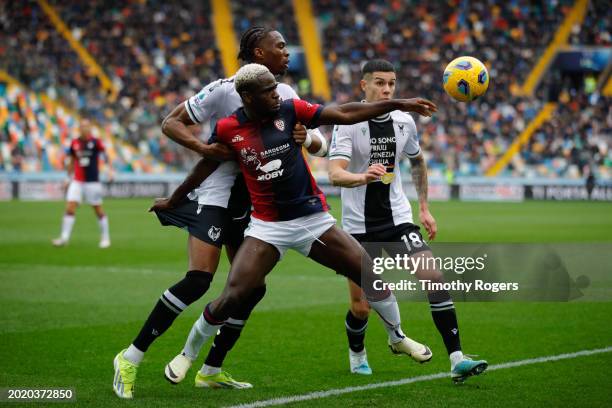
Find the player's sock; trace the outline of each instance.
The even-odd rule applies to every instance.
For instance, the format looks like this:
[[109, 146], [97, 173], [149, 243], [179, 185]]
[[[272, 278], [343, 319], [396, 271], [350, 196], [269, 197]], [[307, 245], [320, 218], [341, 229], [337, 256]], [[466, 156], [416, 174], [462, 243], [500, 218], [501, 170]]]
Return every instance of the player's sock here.
[[215, 367], [204, 364], [201, 369], [200, 372], [205, 375], [212, 375], [217, 374], [221, 372], [221, 368], [219, 367]]
[[214, 339], [212, 346], [206, 358], [202, 371], [206, 374], [216, 374], [213, 372], [205, 372], [206, 367], [220, 368], [227, 354], [234, 346], [241, 334], [243, 328], [252, 311], [259, 302], [265, 295], [266, 287], [265, 285], [255, 289], [249, 298], [241, 306], [233, 318], [229, 318], [221, 328]]
[[73, 214], [64, 214], [62, 222], [61, 239], [67, 242], [70, 238], [71, 233], [73, 226], [75, 222], [75, 215]]
[[200, 298], [205, 294], [209, 287], [213, 276], [210, 272], [198, 271], [189, 271], [183, 279], [165, 291], [160, 298], [133, 343], [135, 347], [145, 353], [153, 341], [167, 330], [176, 318], [186, 307]]
[[100, 228], [101, 234], [101, 240], [109, 240], [109, 228], [108, 217], [105, 215], [97, 220]]
[[389, 290], [389, 294], [385, 299], [374, 301], [369, 299], [368, 301], [372, 309], [376, 311], [380, 317], [392, 343], [396, 343], [402, 340], [405, 336], [400, 327], [401, 323], [399, 308], [395, 296]]
[[453, 370], [457, 364], [463, 360], [464, 356], [461, 350], [460, 350], [450, 353], [449, 357], [451, 364], [451, 370]]
[[210, 304], [208, 304], [198, 319], [194, 324], [189, 334], [185, 345], [183, 349], [183, 354], [192, 361], [196, 360], [200, 350], [205, 342], [211, 337], [216, 334], [223, 324], [225, 322], [216, 320], [212, 315], [210, 311]]
[[123, 353], [123, 357], [130, 362], [138, 366], [144, 357], [144, 351], [140, 350], [132, 344], [126, 349], [127, 350]]
[[353, 352], [358, 353], [363, 351], [365, 346], [364, 345], [365, 334], [367, 329], [368, 319], [362, 320], [353, 315], [350, 309], [347, 313], [345, 321], [346, 331], [350, 348]]
[[432, 316], [436, 327], [443, 339], [446, 348], [449, 355], [453, 353], [461, 350], [460, 339], [456, 314], [453, 302], [448, 291], [444, 290], [443, 291], [431, 292], [428, 295]]

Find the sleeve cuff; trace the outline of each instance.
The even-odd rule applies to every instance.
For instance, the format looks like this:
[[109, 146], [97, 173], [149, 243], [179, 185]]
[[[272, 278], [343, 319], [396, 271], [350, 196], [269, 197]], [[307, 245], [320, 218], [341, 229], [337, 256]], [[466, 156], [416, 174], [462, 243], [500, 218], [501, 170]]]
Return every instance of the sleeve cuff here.
[[420, 148], [414, 153], [410, 153], [404, 152], [405, 156], [409, 158], [414, 158], [416, 157], [421, 153], [421, 149]]
[[201, 122], [195, 115], [195, 113], [191, 107], [188, 99], [184, 102], [186, 109], [186, 110], [191, 120], [195, 123], [200, 124]]
[[343, 160], [350, 161], [351, 159], [351, 157], [352, 156], [339, 153], [329, 154], [328, 160]]

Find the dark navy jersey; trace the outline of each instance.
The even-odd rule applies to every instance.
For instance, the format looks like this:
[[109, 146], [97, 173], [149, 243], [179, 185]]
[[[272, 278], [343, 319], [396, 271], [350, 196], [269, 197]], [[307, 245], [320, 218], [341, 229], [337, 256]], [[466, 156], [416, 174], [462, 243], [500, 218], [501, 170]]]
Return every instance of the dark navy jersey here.
[[95, 182], [99, 181], [99, 157], [105, 150], [101, 140], [91, 136], [82, 141], [80, 138], [73, 139], [68, 150], [68, 153], [72, 158], [74, 165], [74, 180], [84, 182]]
[[295, 124], [299, 122], [310, 128], [315, 128], [323, 106], [309, 103], [302, 100], [295, 99], [283, 101], [278, 112], [273, 118], [260, 121], [250, 121], [241, 107], [231, 115], [218, 121], [209, 143], [219, 142], [227, 145], [235, 151], [250, 194], [254, 210], [252, 216], [265, 221], [283, 221], [290, 220], [329, 209], [324, 195], [317, 185], [302, 153], [302, 146], [296, 143], [292, 134]]

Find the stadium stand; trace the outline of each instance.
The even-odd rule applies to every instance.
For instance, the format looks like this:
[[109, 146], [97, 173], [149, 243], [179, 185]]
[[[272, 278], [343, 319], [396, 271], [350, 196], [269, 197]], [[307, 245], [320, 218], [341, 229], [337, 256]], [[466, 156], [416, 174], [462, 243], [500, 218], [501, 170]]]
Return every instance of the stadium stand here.
[[88, 75], [85, 67], [51, 25], [35, 1], [19, 2], [9, 2], [2, 12], [3, 35], [7, 36], [0, 60], [9, 73], [37, 92], [43, 92], [103, 124], [111, 126], [114, 134], [138, 147], [141, 154], [150, 154], [165, 163], [176, 166], [187, 166], [190, 159], [182, 150], [162, 137], [159, 128], [160, 120], [171, 108], [222, 72], [212, 31], [206, 29], [210, 24], [207, 3], [203, 2], [194, 8], [190, 3], [152, 1], [146, 2], [97, 1], [85, 2], [55, 2], [51, 3], [76, 37], [106, 70], [120, 90], [118, 100], [110, 102], [94, 77]]
[[[611, 123], [610, 98], [599, 94], [596, 85], [598, 77], [566, 78], [549, 71], [533, 97], [521, 96], [521, 85], [575, 2], [570, 0], [531, 2], [524, 0], [463, 2], [456, 0], [442, 2], [341, 0], [312, 0], [334, 101], [341, 102], [359, 100], [361, 93], [357, 85], [362, 61], [378, 56], [399, 64], [399, 96], [426, 96], [444, 108], [432, 119], [419, 119], [418, 125], [432, 175], [442, 177], [485, 174], [536, 116], [548, 100], [559, 101], [551, 122], [542, 125], [501, 174], [517, 176], [583, 177], [593, 170], [600, 178], [612, 178]], [[48, 19], [36, 1], [6, 2], [0, 12], [0, 65], [23, 84], [19, 91], [36, 99], [45, 96], [79, 113], [95, 120], [105, 131], [134, 146], [139, 157], [153, 156], [159, 161], [180, 168], [188, 168], [194, 158], [162, 136], [158, 125], [167, 111], [211, 80], [224, 75], [211, 24], [211, 7], [208, 1], [193, 3], [186, 1], [54, 1], [49, 2], [71, 31], [72, 35], [89, 51], [120, 91], [113, 102]], [[492, 80], [488, 93], [476, 104], [453, 103], [442, 90], [441, 79], [445, 63], [460, 55], [472, 55], [487, 63]], [[279, 27], [291, 46], [300, 44], [292, 2], [231, 0], [235, 35], [253, 23]], [[590, 1], [584, 23], [573, 27], [568, 43], [572, 46], [610, 46], [610, 8], [604, 0]], [[287, 78], [304, 98], [313, 100], [307, 78]], [[17, 92], [5, 85], [1, 109], [15, 109], [25, 118], [17, 99], [10, 101], [6, 96]], [[9, 119], [4, 119], [2, 133], [4, 164], [11, 161], [8, 130]], [[325, 161], [316, 160], [313, 168], [325, 171]], [[20, 168], [47, 168], [45, 163]], [[35, 158], [27, 149], [16, 157], [27, 156]], [[142, 165], [137, 168], [160, 168]]]
[[[361, 63], [368, 58], [382, 57], [398, 63], [399, 95], [428, 97], [444, 107], [432, 120], [418, 120], [422, 139], [432, 173], [441, 176], [451, 173], [457, 175], [482, 175], [536, 115], [543, 105], [546, 86], [542, 86], [535, 99], [519, 97], [520, 84], [554, 35], [556, 29], [574, 2], [568, 1], [533, 3], [524, 1], [502, 2], [453, 2], [455, 7], [444, 2], [382, 2], [314, 0], [322, 32], [325, 56], [335, 98], [340, 102], [360, 99], [361, 92], [357, 85]], [[478, 104], [454, 103], [443, 93], [440, 80], [445, 63], [460, 55], [472, 55], [484, 61], [489, 68], [492, 82], [488, 92]], [[581, 39], [606, 38], [610, 35], [597, 32], [607, 24], [605, 10], [596, 11], [604, 2], [594, 2], [589, 11], [599, 23], [578, 28]], [[531, 154], [529, 164], [540, 165], [537, 173], [543, 176], [565, 174], [548, 161], [533, 162], [535, 156]], [[527, 175], [532, 170], [512, 167], [507, 171], [514, 175]], [[599, 111], [609, 109], [609, 100], [602, 100]], [[584, 172], [571, 170], [567, 175], [577, 177]], [[588, 98], [579, 98], [580, 102], [587, 103]], [[610, 170], [602, 169], [604, 177]], [[601, 115], [594, 115], [594, 119], [601, 119]], [[553, 138], [563, 137], [557, 133]]]

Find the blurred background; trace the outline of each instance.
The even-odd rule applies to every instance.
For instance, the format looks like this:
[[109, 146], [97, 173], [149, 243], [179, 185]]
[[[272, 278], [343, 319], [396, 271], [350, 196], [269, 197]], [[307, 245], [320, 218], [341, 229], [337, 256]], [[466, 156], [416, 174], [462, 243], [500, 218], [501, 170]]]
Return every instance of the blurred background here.
[[[157, 196], [167, 194], [198, 158], [161, 134], [160, 122], [169, 111], [214, 79], [230, 76], [239, 68], [236, 59], [240, 34], [252, 25], [265, 25], [281, 31], [291, 48], [290, 72], [284, 80], [293, 86], [302, 98], [329, 104], [361, 100], [359, 85], [361, 65], [370, 58], [385, 58], [397, 65], [399, 97], [423, 96], [436, 102], [440, 109], [433, 118], [415, 118], [430, 172], [431, 199], [458, 198], [468, 200], [583, 199], [612, 201], [612, 8], [607, 0], [477, 1], [456, 0], [438, 1], [282, 0], [116, 1], [0, 0], [0, 199], [63, 199], [64, 150], [83, 118], [94, 120], [96, 132], [105, 143], [117, 175], [115, 183], [106, 187], [109, 196]], [[486, 96], [474, 102], [462, 103], [451, 100], [442, 90], [442, 73], [447, 63], [459, 56], [472, 55], [485, 63], [492, 79]], [[322, 184], [326, 183], [326, 159], [310, 159], [313, 171]], [[338, 193], [332, 186], [324, 187], [329, 194]], [[206, 124], [197, 132], [210, 132]], [[415, 194], [408, 184], [408, 196]]]

